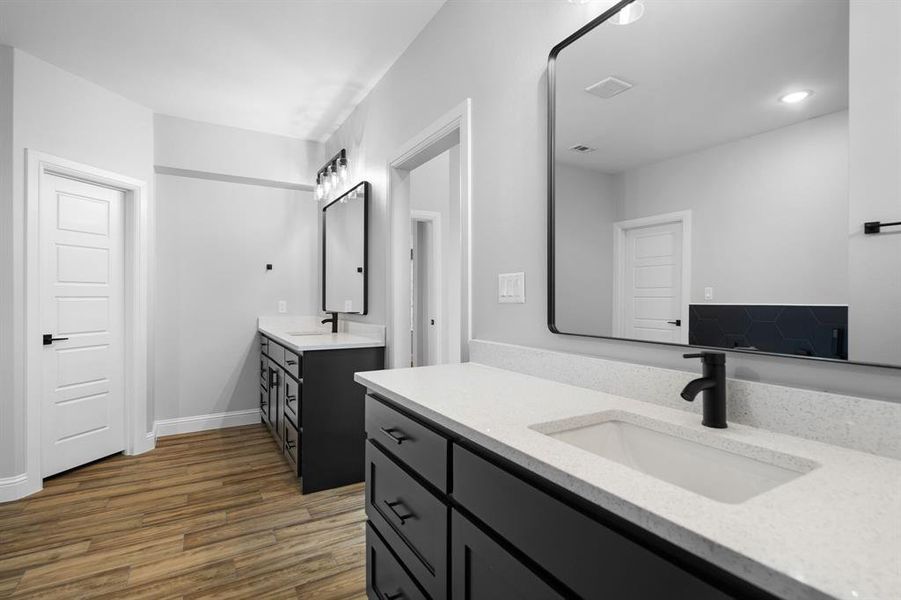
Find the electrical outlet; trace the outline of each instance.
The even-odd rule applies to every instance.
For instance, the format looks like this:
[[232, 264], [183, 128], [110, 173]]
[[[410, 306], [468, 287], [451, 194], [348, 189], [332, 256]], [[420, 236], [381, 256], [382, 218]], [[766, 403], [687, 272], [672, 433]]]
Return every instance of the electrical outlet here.
[[283, 300], [279, 300], [281, 301], [278, 301], [278, 313], [282, 314], [287, 313], [287, 302]]
[[713, 287], [705, 287], [704, 290], [704, 299], [707, 300], [713, 300], [714, 296], [714, 294]]

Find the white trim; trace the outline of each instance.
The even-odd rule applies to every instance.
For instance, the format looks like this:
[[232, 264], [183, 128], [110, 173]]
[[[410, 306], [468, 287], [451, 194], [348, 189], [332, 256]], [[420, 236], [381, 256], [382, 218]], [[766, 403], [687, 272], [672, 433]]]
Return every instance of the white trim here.
[[155, 421], [154, 434], [156, 438], [179, 434], [196, 432], [214, 429], [247, 425], [260, 422], [260, 410], [255, 408], [245, 410], [225, 412], [160, 420]]
[[26, 183], [25, 214], [26, 230], [25, 277], [25, 357], [26, 369], [25, 392], [26, 431], [25, 436], [26, 476], [30, 483], [27, 493], [38, 491], [42, 486], [41, 456], [40, 371], [41, 350], [39, 313], [40, 309], [39, 218], [40, 186], [44, 173], [50, 173], [119, 189], [125, 192], [125, 371], [125, 394], [126, 454], [138, 454], [154, 448], [147, 438], [148, 332], [149, 326], [148, 287], [150, 256], [150, 201], [147, 184], [139, 180], [26, 148]]
[[442, 331], [444, 327], [443, 300], [445, 292], [442, 274], [442, 251], [441, 214], [435, 211], [411, 210], [410, 215], [411, 221], [431, 223], [432, 236], [431, 240], [432, 246], [431, 268], [433, 272], [434, 288], [430, 287], [430, 294], [436, 291], [436, 309], [434, 317], [440, 325], [435, 330], [437, 353], [432, 364], [442, 364], [444, 360], [443, 338]]
[[682, 227], [681, 312], [680, 343], [687, 344], [689, 331], [689, 309], [691, 290], [691, 235], [691, 210], [686, 210], [621, 221], [613, 223], [614, 232], [613, 237], [613, 320], [612, 337], [625, 338], [623, 331], [624, 326], [622, 314], [622, 287], [625, 279], [623, 259], [625, 255], [625, 240], [626, 232], [633, 229], [670, 223], [681, 223]]
[[2, 503], [16, 500], [37, 492], [41, 489], [40, 479], [36, 482], [28, 476], [28, 473], [21, 474], [4, 478], [0, 478], [0, 503]]
[[797, 303], [775, 302], [719, 302], [711, 300], [712, 301], [694, 302], [690, 302], [690, 304], [698, 306], [786, 306], [819, 307], [849, 307], [849, 304], [810, 303]]
[[[409, 320], [408, 277], [409, 249], [409, 205], [410, 171], [454, 146], [459, 144], [459, 207], [461, 246], [461, 270], [460, 357], [453, 362], [461, 362], [468, 359], [468, 346], [472, 336], [472, 158], [471, 135], [471, 99], [468, 98], [414, 136], [396, 150], [388, 161], [387, 212], [388, 217], [387, 254], [386, 319], [387, 323], [386, 364], [390, 369], [409, 366], [409, 352], [403, 352], [409, 342]], [[445, 310], [445, 318], [451, 318], [449, 310]]]

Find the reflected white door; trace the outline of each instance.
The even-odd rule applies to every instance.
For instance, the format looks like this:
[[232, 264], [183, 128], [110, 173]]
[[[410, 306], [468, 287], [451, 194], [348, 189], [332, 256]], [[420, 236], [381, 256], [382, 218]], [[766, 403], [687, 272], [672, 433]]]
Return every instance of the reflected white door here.
[[42, 475], [46, 477], [125, 449], [124, 410], [124, 192], [52, 175], [44, 175], [41, 184], [40, 213], [40, 319], [42, 332], [63, 339], [42, 347]]
[[682, 222], [674, 222], [630, 229], [625, 232], [623, 282], [622, 291], [624, 296], [620, 305], [623, 311], [623, 335], [628, 338], [661, 342], [681, 343], [683, 325], [687, 327], [687, 323], [676, 325], [682, 314]]

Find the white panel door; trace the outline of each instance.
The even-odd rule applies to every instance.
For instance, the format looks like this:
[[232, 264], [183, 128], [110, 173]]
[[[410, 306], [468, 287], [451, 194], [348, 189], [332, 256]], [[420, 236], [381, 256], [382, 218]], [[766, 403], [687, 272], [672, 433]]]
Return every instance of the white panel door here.
[[682, 315], [682, 222], [664, 224], [630, 229], [625, 232], [624, 281], [622, 302], [623, 312], [624, 336], [633, 339], [679, 343], [681, 339], [681, 327], [675, 323]]
[[42, 475], [46, 477], [125, 449], [124, 400], [124, 192], [52, 175], [44, 175], [41, 182], [40, 215], [40, 317], [42, 332], [62, 339], [42, 346], [42, 409]]

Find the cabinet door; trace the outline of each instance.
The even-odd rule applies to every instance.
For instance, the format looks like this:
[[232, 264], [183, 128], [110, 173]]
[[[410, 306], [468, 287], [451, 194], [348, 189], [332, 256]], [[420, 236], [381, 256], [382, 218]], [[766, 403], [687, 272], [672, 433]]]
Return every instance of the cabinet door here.
[[531, 600], [546, 600], [561, 599], [565, 598], [455, 510], [452, 513], [452, 600], [498, 600], [502, 599]]
[[272, 429], [276, 432], [276, 436], [280, 438], [281, 432], [278, 426], [278, 421], [279, 399], [281, 387], [280, 382], [281, 375], [280, 370], [274, 363], [270, 361], [269, 376], [269, 422]]

